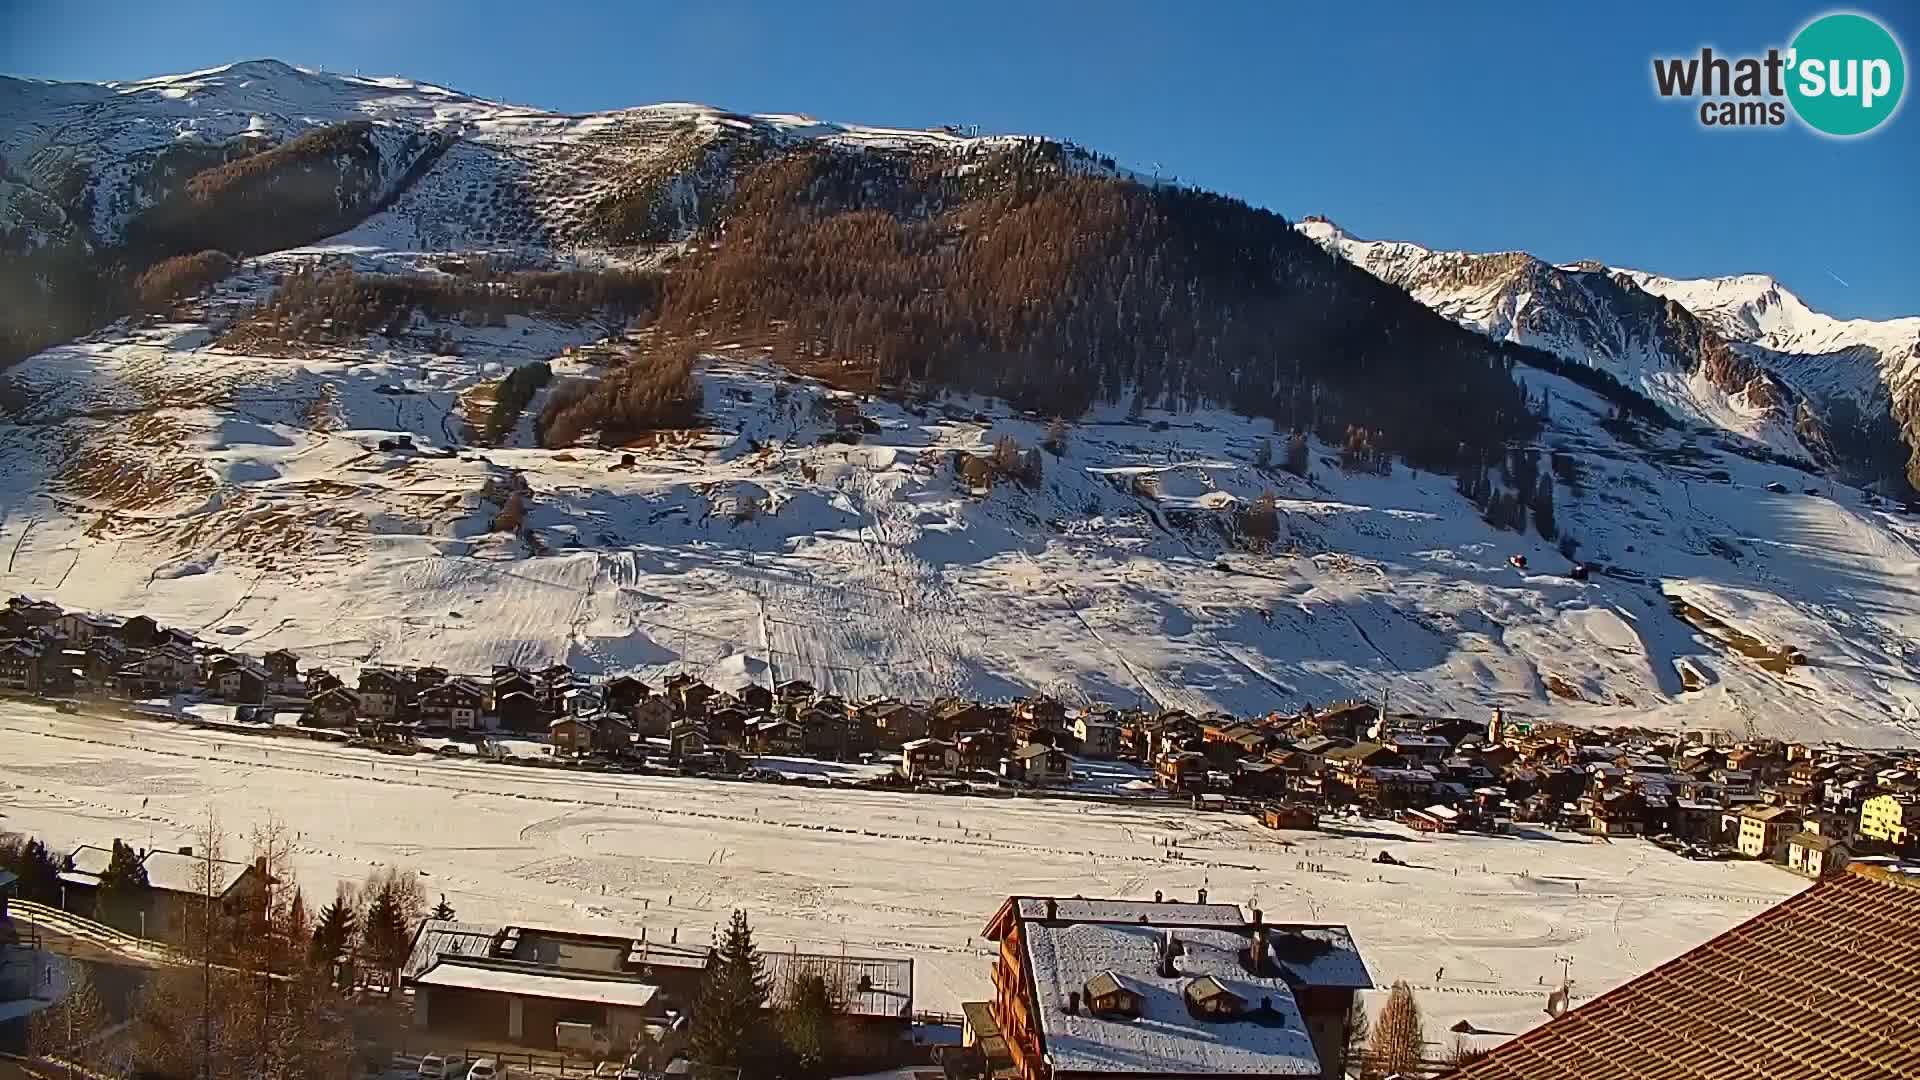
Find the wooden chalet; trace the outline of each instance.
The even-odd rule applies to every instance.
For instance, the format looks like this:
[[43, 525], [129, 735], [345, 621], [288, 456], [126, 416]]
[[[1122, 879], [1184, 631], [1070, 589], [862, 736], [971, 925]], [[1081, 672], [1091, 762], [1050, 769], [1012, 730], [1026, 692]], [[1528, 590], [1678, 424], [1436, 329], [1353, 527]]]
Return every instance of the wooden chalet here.
[[341, 686], [333, 686], [311, 698], [304, 720], [310, 726], [333, 728], [346, 728], [354, 725], [363, 707], [358, 694]]
[[487, 693], [482, 687], [467, 679], [450, 678], [420, 691], [417, 699], [420, 722], [425, 727], [458, 730], [472, 730], [478, 727], [487, 702]]

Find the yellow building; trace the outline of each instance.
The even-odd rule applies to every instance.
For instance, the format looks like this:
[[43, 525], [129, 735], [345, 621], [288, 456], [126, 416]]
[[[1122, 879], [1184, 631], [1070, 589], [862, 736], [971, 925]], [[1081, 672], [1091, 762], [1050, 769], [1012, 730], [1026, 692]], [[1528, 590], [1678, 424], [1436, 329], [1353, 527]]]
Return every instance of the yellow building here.
[[1866, 799], [1862, 805], [1860, 820], [1859, 835], [1868, 839], [1880, 841], [1896, 848], [1905, 848], [1920, 842], [1920, 799], [1912, 795], [1883, 794]]

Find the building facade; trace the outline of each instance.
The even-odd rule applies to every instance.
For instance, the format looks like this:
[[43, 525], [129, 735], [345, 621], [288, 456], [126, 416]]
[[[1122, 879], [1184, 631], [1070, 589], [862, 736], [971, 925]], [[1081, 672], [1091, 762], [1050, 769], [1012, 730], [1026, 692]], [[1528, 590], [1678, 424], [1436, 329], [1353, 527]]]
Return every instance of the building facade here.
[[1352, 996], [1373, 984], [1347, 930], [1337, 925], [1266, 924], [1260, 911], [1244, 913], [1236, 905], [1208, 904], [1203, 890], [1197, 903], [1018, 896], [1007, 899], [983, 933], [1000, 948], [992, 971], [993, 1001], [963, 1007], [975, 1031], [992, 1031], [991, 1044], [981, 1046], [993, 1075], [1035, 1080], [1106, 1077], [1339, 1076]]

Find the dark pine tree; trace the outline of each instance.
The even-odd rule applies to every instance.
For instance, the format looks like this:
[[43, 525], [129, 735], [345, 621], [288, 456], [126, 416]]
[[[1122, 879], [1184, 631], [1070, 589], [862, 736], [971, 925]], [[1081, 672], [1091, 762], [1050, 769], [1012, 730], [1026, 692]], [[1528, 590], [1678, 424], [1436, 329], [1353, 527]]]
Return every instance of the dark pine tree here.
[[442, 893], [436, 906], [432, 909], [431, 916], [436, 919], [447, 920], [453, 920], [456, 916], [455, 910], [447, 900], [446, 895]]
[[334, 965], [350, 950], [356, 930], [356, 920], [352, 905], [343, 897], [337, 896], [334, 900], [320, 911], [313, 929], [309, 951], [310, 964], [314, 969], [331, 977]]
[[98, 891], [98, 914], [101, 920], [124, 930], [136, 929], [142, 912], [146, 912], [149, 896], [148, 877], [139, 855], [132, 847], [116, 840], [108, 866], [101, 876]]
[[695, 1060], [706, 1065], [737, 1068], [750, 1077], [764, 1064], [763, 1041], [764, 1010], [769, 1000], [769, 987], [761, 957], [755, 947], [745, 910], [735, 909], [717, 960], [706, 976], [695, 1012], [690, 1048]]
[[1538, 479], [1532, 502], [1535, 526], [1540, 536], [1550, 541], [1558, 534], [1554, 513], [1553, 486], [1551, 476], [1542, 473]]
[[16, 895], [19, 899], [46, 904], [58, 903], [60, 891], [59, 877], [60, 865], [43, 842], [36, 838], [14, 839], [0, 842], [0, 868], [16, 875]]

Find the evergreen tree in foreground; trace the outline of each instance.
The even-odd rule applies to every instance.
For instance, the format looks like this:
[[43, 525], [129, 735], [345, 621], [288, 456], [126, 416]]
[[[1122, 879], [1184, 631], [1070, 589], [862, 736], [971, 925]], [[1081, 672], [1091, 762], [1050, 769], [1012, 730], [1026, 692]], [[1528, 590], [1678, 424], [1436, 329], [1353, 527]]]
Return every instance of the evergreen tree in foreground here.
[[349, 951], [356, 931], [356, 917], [348, 897], [337, 895], [335, 899], [320, 911], [313, 930], [309, 954], [310, 966], [331, 978], [334, 964]]
[[455, 909], [449, 904], [444, 893], [442, 893], [438, 902], [432, 910], [431, 915], [435, 919], [452, 921], [456, 916]]
[[101, 876], [98, 891], [98, 916], [101, 920], [124, 930], [138, 929], [139, 915], [147, 909], [149, 884], [147, 874], [138, 854], [132, 847], [116, 840], [108, 866]]
[[836, 1019], [842, 1009], [836, 990], [825, 975], [816, 970], [797, 975], [792, 981], [779, 1020], [780, 1033], [786, 1055], [785, 1074], [793, 1080], [818, 1080], [829, 1075], [836, 1057], [835, 1036]]
[[8, 837], [0, 840], [0, 869], [14, 873], [17, 877], [16, 894], [19, 899], [47, 904], [57, 904], [60, 896], [60, 885], [58, 879], [60, 864], [43, 842], [36, 838]]
[[735, 909], [718, 958], [707, 975], [695, 1014], [690, 1050], [696, 1061], [709, 1065], [741, 1068], [744, 1074], [751, 1074], [761, 1062], [763, 1011], [769, 999], [769, 989], [761, 958], [754, 945], [745, 910]]

